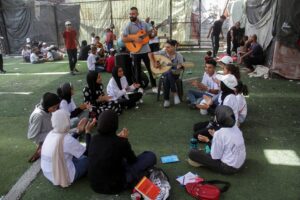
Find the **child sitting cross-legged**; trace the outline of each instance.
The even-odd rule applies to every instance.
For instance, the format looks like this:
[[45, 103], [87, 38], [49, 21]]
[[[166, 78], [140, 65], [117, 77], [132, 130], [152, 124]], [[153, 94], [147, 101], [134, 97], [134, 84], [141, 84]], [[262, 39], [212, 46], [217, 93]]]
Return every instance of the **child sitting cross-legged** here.
[[190, 104], [189, 106], [192, 108], [196, 108], [200, 103], [203, 99], [203, 95], [209, 96], [213, 98], [217, 95], [219, 91], [219, 87], [217, 83], [215, 82], [216, 74], [215, 67], [216, 69], [216, 63], [217, 62], [212, 59], [208, 60], [205, 64], [205, 71], [201, 82], [195, 81], [192, 82], [192, 85], [197, 88], [199, 89], [197, 90], [189, 90], [187, 96], [188, 96], [188, 100]]
[[201, 142], [207, 143], [211, 143], [211, 149], [210, 153], [207, 153], [202, 150], [194, 149], [190, 150], [188, 157], [189, 157], [188, 161], [192, 166], [197, 167], [204, 166], [214, 171], [224, 174], [233, 174], [239, 171], [242, 167], [245, 161], [246, 157], [246, 151], [245, 147], [244, 140], [241, 130], [236, 126], [235, 117], [233, 110], [228, 106], [222, 106], [217, 107], [215, 114], [215, 122], [218, 128], [216, 129], [210, 129], [211, 138], [202, 135], [198, 135], [197, 139]]

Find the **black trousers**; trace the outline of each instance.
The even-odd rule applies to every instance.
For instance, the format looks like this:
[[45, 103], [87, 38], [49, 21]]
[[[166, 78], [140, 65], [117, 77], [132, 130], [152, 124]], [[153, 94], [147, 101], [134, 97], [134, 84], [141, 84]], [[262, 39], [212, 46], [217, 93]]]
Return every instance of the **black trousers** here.
[[152, 72], [150, 66], [150, 60], [148, 56], [148, 53], [145, 53], [141, 54], [133, 54], [134, 68], [135, 74], [135, 78], [137, 82], [137, 83], [142, 84], [141, 75], [141, 61], [143, 61], [144, 62], [146, 67], [149, 74], [150, 79], [152, 87], [156, 87], [156, 81], [153, 77]]
[[253, 65], [263, 65], [264, 63], [263, 57], [253, 57], [247, 56], [249, 57], [245, 57], [244, 62], [247, 68], [253, 71], [254, 71], [254, 69]]
[[210, 134], [208, 130], [210, 129], [214, 129], [216, 131], [220, 129], [221, 128], [216, 125], [216, 124], [209, 121], [205, 121], [207, 122], [201, 122], [194, 124], [193, 130], [194, 130], [193, 138], [198, 139], [198, 135], [202, 135], [207, 137], [211, 140], [212, 140], [212, 136]]
[[227, 55], [231, 56], [231, 52], [233, 51], [237, 53], [238, 43], [238, 42], [234, 40], [233, 42], [232, 40], [232, 45], [233, 45], [231, 50], [231, 38], [227, 38]]
[[136, 106], [136, 102], [140, 100], [142, 98], [143, 94], [139, 92], [138, 92], [128, 95], [129, 99], [124, 98], [118, 99], [118, 101], [120, 104], [122, 108], [126, 108], [129, 109]]
[[205, 166], [214, 171], [224, 174], [233, 174], [239, 171], [240, 170], [230, 166], [229, 166], [221, 161], [222, 160], [212, 159], [211, 154], [205, 153], [204, 151], [195, 149], [191, 149], [188, 156], [192, 161], [196, 162]]
[[219, 47], [219, 36], [212, 35], [211, 37], [212, 43], [213, 53], [213, 57], [216, 57], [218, 53]]
[[69, 65], [70, 71], [74, 71], [75, 67], [76, 67], [77, 59], [77, 49], [67, 49], [67, 52], [69, 61]]
[[1, 53], [0, 55], [0, 71], [4, 71], [3, 66], [3, 57]]

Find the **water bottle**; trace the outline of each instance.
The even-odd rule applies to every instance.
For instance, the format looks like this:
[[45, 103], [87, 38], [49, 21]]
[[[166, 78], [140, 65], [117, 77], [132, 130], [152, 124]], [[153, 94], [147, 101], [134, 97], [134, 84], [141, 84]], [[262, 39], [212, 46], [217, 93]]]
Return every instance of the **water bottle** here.
[[190, 141], [190, 149], [198, 149], [198, 143], [197, 139], [193, 138], [191, 138]]

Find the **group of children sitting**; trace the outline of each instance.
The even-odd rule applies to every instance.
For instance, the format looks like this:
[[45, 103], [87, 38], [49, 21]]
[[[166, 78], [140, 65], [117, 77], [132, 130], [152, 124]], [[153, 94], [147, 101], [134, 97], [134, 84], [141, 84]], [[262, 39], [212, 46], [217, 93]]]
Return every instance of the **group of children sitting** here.
[[40, 63], [47, 62], [62, 60], [64, 56], [64, 53], [55, 46], [53, 45], [48, 46], [47, 43], [43, 42], [35, 42], [31, 43], [29, 42], [22, 48], [22, 52], [21, 52], [24, 62], [26, 62], [34, 64]]
[[[59, 86], [56, 94], [48, 92], [44, 94], [41, 101], [32, 113], [29, 120], [28, 138], [35, 142], [38, 147], [36, 152], [30, 161], [34, 161], [41, 156], [41, 166], [44, 176], [55, 185], [67, 187], [87, 173], [91, 188], [96, 192], [107, 194], [116, 194], [127, 188], [132, 188], [156, 163], [156, 155], [152, 152], [146, 151], [139, 155], [135, 155], [128, 140], [128, 130], [124, 127], [120, 133], [115, 133], [118, 129], [118, 117], [124, 109], [135, 107], [138, 103], [142, 103], [143, 91], [140, 84], [135, 83], [129, 84], [122, 67], [113, 67], [112, 75], [106, 88], [107, 94], [105, 93], [100, 72], [89, 70], [86, 79], [87, 85], [83, 89], [84, 102], [77, 107], [73, 99], [74, 89], [72, 83], [65, 83]], [[247, 105], [244, 95], [247, 95], [247, 88], [240, 80], [239, 68], [233, 65], [231, 57], [223, 57], [219, 62], [223, 69], [223, 75], [218, 75], [216, 71], [216, 62], [211, 58], [206, 59], [204, 76], [201, 82], [195, 81], [191, 83], [199, 90], [190, 90], [187, 95], [191, 108], [201, 110], [201, 113], [215, 113], [214, 120], [195, 124], [193, 137], [201, 143], [207, 143], [210, 147], [210, 153], [197, 149], [190, 149], [188, 162], [195, 167], [203, 165], [222, 173], [229, 174], [235, 173], [241, 169], [244, 163], [246, 156], [244, 140], [239, 127], [245, 120], [247, 113]], [[97, 133], [92, 137], [91, 132], [95, 125]], [[80, 143], [78, 138], [85, 138], [85, 146]], [[91, 47], [94, 52], [95, 48]]]
[[214, 115], [214, 119], [210, 121], [200, 122], [193, 126], [194, 133], [193, 137], [201, 143], [205, 143], [209, 146], [209, 151], [193, 149], [189, 152], [189, 163], [193, 166], [198, 167], [203, 165], [221, 173], [228, 174], [235, 173], [241, 169], [244, 163], [246, 157], [246, 153], [244, 141], [242, 133], [239, 127], [245, 121], [247, 114], [247, 105], [245, 97], [248, 93], [247, 86], [242, 83], [240, 76], [239, 67], [234, 65], [231, 57], [225, 56], [218, 61], [223, 70], [218, 74], [216, 70], [217, 62], [208, 55], [205, 58], [205, 71], [201, 82], [195, 80], [191, 84], [198, 89], [196, 90], [188, 90], [188, 102], [191, 109], [199, 109], [201, 114], [205, 115], [209, 113]]
[[[113, 75], [108, 84], [107, 89], [108, 94], [104, 94], [102, 81], [100, 73], [93, 71], [88, 72], [87, 77], [87, 85], [83, 90], [84, 102], [77, 107], [72, 97], [74, 94], [74, 86], [70, 83], [65, 83], [59, 86], [56, 94], [47, 92], [43, 95], [42, 99], [30, 116], [29, 123], [28, 138], [34, 141], [38, 146], [36, 153], [30, 160], [31, 162], [41, 157], [41, 166], [44, 176], [54, 184], [66, 187], [76, 180], [88, 173], [91, 186], [93, 190], [100, 193], [113, 194], [120, 192], [126, 188], [133, 187], [143, 176], [147, 174], [149, 169], [155, 165], [156, 161], [156, 157], [154, 153], [148, 151], [136, 156], [132, 149], [128, 139], [128, 131], [125, 127], [120, 133], [116, 134], [118, 127], [118, 115], [125, 109], [133, 107], [141, 100], [143, 93], [138, 90], [139, 86], [138, 84], [129, 85], [123, 73], [123, 68], [114, 68], [112, 73]], [[92, 137], [90, 133], [97, 123], [97, 134]], [[81, 145], [78, 139], [84, 135], [86, 146]]]

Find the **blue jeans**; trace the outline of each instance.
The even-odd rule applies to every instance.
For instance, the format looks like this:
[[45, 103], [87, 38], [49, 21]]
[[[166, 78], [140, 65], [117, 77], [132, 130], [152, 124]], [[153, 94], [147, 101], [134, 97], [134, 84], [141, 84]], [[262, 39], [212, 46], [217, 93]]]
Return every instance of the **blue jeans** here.
[[192, 104], [196, 104], [199, 100], [197, 99], [201, 98], [202, 100], [202, 98], [205, 93], [201, 91], [189, 90], [187, 95], [189, 100], [191, 103]]
[[126, 181], [128, 185], [130, 185], [134, 183], [137, 183], [141, 178], [147, 174], [147, 169], [151, 168], [152, 167], [156, 164], [156, 156], [153, 152], [149, 151], [146, 151], [137, 156], [137, 159], [135, 163], [131, 165], [129, 165], [126, 163], [125, 162], [126, 170]]
[[79, 158], [73, 157], [73, 159], [72, 160], [75, 167], [75, 173], [74, 182], [79, 179], [85, 175], [86, 175], [88, 168], [88, 157], [84, 155], [83, 155]]
[[164, 100], [169, 100], [170, 96], [170, 89], [173, 93], [177, 92], [176, 85], [176, 81], [179, 77], [178, 75], [174, 75], [171, 70], [167, 72], [166, 72], [163, 74], [164, 78], [164, 85], [163, 83], [164, 89]]

